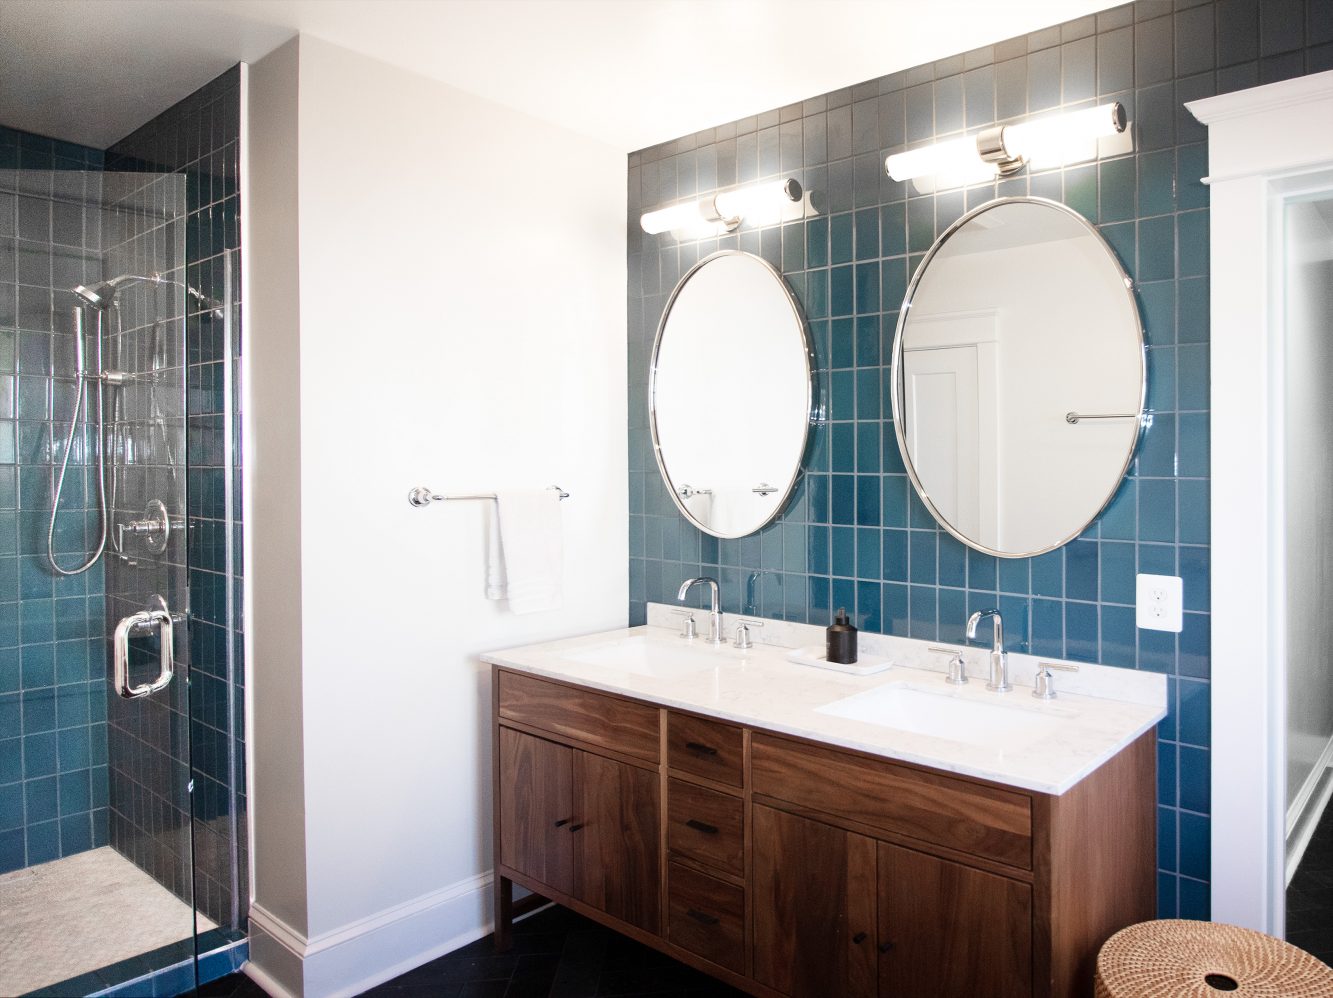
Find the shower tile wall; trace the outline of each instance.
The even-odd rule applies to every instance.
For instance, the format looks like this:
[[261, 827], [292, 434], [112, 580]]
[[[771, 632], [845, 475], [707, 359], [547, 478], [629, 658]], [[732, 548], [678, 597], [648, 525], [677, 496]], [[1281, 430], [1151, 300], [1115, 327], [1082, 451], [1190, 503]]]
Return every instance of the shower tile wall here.
[[[630, 468], [630, 619], [642, 624], [645, 601], [672, 602], [680, 580], [702, 573], [720, 578], [726, 610], [825, 624], [833, 608], [846, 605], [864, 629], [960, 644], [969, 611], [998, 604], [1015, 648], [1167, 674], [1171, 712], [1159, 728], [1159, 915], [1209, 917], [1209, 803], [1208, 214], [1206, 132], [1181, 105], [1188, 100], [1333, 68], [1333, 4], [1318, 0], [1143, 0], [710, 129], [630, 155], [628, 192]], [[1129, 476], [1108, 509], [1074, 543], [1038, 559], [998, 560], [968, 550], [939, 528], [911, 490], [888, 417], [888, 357], [907, 282], [936, 236], [966, 210], [997, 196], [1028, 194], [1061, 200], [1095, 223], [1134, 277], [1148, 341], [1149, 407], [1156, 413]], [[752, 251], [780, 268], [809, 315], [828, 420], [817, 425], [801, 488], [781, 517], [762, 532], [736, 541], [704, 537], [679, 516], [656, 471], [647, 421], [647, 368], [655, 330], [671, 288], [693, 263], [721, 247]], [[1035, 113], [1113, 99], [1123, 102], [1134, 127], [1134, 153], [924, 197], [885, 176], [884, 159], [891, 152]], [[792, 175], [824, 199], [823, 217], [698, 242], [643, 234], [636, 223], [641, 212], [728, 186]], [[1185, 627], [1181, 635], [1135, 630], [1134, 573], [1178, 574], [1184, 578]]]
[[[192, 296], [184, 298], [186, 319], [186, 452], [188, 540], [181, 562], [187, 564], [190, 591], [189, 660], [191, 691], [190, 745], [173, 747], [179, 758], [192, 760], [194, 784], [195, 901], [201, 911], [224, 928], [242, 928], [247, 910], [244, 773], [240, 536], [239, 297], [236, 301], [231, 397], [225, 397], [223, 323], [210, 307]], [[169, 174], [185, 181], [184, 280], [205, 297], [219, 303], [225, 298], [225, 256], [231, 252], [235, 290], [239, 296], [239, 69], [233, 68], [108, 150], [107, 172]], [[151, 849], [141, 866], [166, 873], [173, 867], [169, 849], [153, 831], [182, 817], [167, 806], [122, 823], [121, 832]], [[232, 621], [227, 618], [225, 481], [230, 472], [234, 487], [234, 515], [231, 522], [236, 572]], [[229, 400], [236, 417], [232, 424], [234, 463], [229, 470], [225, 462], [225, 411]], [[234, 643], [235, 657], [229, 670], [228, 641]], [[111, 821], [114, 838], [120, 814]], [[239, 893], [232, 890], [239, 869]]]
[[[62, 451], [76, 396], [72, 326], [73, 285], [100, 280], [100, 217], [102, 152], [0, 127], [0, 873], [106, 845], [108, 784], [105, 711], [103, 570], [100, 562], [85, 574], [59, 578], [46, 563], [46, 533], [54, 483], [52, 473]], [[99, 529], [92, 438], [76, 437], [56, 528], [56, 549], [62, 565], [76, 565], [96, 546]]]

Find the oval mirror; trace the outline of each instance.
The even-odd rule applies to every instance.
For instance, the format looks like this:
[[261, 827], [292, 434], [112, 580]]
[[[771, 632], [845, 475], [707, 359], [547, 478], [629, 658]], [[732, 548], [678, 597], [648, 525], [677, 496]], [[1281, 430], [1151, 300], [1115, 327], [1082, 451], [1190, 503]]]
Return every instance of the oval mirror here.
[[973, 548], [1002, 557], [1027, 557], [1057, 548], [1080, 534], [1108, 503], [1128, 467], [1139, 436], [1145, 389], [1143, 334], [1130, 280], [1099, 233], [1074, 210], [1037, 197], [994, 200], [964, 215], [939, 238], [916, 271], [900, 314], [893, 353], [892, 408], [898, 444], [911, 479], [924, 504], [950, 533]]
[[650, 423], [658, 468], [678, 508], [696, 527], [715, 536], [734, 539], [760, 529], [782, 510], [796, 486], [806, 443], [811, 411], [811, 353], [804, 315], [780, 274], [763, 259], [747, 253], [726, 250], [703, 259], [678, 282], [668, 302], [653, 347], [649, 389]]

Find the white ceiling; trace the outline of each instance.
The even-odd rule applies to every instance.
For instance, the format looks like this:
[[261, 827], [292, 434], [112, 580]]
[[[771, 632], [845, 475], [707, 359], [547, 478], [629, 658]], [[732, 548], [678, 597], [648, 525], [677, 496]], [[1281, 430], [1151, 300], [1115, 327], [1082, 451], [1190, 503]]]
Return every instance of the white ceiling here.
[[433, 78], [628, 151], [1106, 8], [1118, 0], [584, 0], [0, 0], [0, 124], [101, 147], [109, 145], [238, 61], [253, 61], [300, 31]]

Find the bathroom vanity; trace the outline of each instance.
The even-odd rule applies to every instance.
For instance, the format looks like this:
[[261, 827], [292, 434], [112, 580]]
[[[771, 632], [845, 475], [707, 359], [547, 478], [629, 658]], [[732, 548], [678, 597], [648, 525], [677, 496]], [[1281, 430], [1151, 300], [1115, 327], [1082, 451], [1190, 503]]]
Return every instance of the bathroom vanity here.
[[892, 658], [912, 663], [869, 678], [843, 675], [789, 663], [786, 648], [761, 645], [745, 651], [681, 640], [668, 628], [650, 626], [492, 653], [497, 941], [507, 946], [515, 882], [755, 995], [884, 996], [1069, 996], [1090, 994], [1095, 952], [1115, 930], [1155, 915], [1155, 724], [1164, 714], [1164, 683], [1129, 701], [1066, 693], [1052, 701], [945, 684], [922, 643], [884, 639]]

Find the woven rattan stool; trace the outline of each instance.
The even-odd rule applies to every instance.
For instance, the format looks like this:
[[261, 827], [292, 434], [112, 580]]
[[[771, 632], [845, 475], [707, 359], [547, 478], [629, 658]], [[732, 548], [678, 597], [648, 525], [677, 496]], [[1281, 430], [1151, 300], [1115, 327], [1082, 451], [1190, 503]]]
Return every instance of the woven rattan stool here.
[[1227, 993], [1246, 998], [1333, 998], [1333, 970], [1308, 953], [1282, 940], [1251, 930], [1230, 925], [1188, 920], [1160, 920], [1131, 925], [1112, 936], [1100, 950], [1096, 966], [1095, 998], [1214, 998]]

